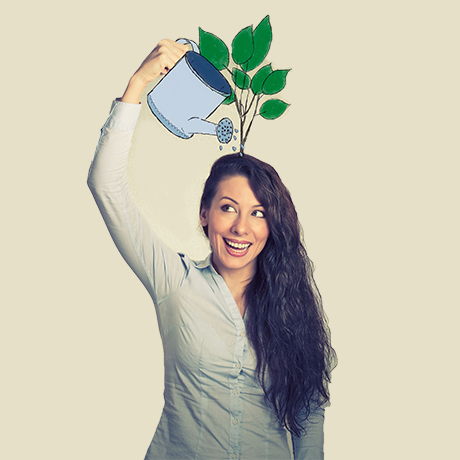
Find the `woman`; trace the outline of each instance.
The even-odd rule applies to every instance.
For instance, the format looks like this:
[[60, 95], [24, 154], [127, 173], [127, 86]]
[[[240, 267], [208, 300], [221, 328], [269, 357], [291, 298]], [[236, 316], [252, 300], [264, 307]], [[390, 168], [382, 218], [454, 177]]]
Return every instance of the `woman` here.
[[126, 173], [126, 164], [132, 136], [140, 110], [140, 98], [147, 84], [168, 71], [187, 50], [187, 46], [163, 39], [132, 77], [121, 100], [114, 103], [109, 117], [104, 126], [88, 178], [88, 184], [117, 247], [149, 292], [155, 305], [164, 348], [165, 378], [165, 403], [162, 416], [145, 459], [244, 459], [291, 459], [290, 435], [295, 459], [323, 459], [323, 429], [324, 407], [330, 403], [327, 387], [335, 358], [319, 296], [312, 277], [312, 269], [301, 240], [301, 229], [289, 194], [273, 167], [250, 156], [227, 155], [216, 161], [206, 182], [200, 206], [200, 222], [213, 250], [206, 260], [197, 262], [171, 250], [154, 234], [131, 198]]

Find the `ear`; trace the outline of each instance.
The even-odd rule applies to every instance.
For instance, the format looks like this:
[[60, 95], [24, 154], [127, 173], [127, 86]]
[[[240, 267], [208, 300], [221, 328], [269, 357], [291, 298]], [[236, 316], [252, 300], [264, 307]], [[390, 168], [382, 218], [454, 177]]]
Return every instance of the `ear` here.
[[204, 209], [202, 209], [200, 213], [200, 222], [202, 227], [204, 227], [208, 225], [208, 211]]

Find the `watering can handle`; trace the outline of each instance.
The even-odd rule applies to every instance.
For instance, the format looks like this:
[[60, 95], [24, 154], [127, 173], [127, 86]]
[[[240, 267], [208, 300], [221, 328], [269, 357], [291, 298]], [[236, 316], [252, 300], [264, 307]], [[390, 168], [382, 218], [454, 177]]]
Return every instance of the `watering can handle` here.
[[182, 39], [177, 39], [176, 42], [182, 44], [186, 44], [192, 47], [191, 51], [193, 51], [197, 53], [200, 53], [199, 48], [195, 42], [191, 40], [180, 38]]

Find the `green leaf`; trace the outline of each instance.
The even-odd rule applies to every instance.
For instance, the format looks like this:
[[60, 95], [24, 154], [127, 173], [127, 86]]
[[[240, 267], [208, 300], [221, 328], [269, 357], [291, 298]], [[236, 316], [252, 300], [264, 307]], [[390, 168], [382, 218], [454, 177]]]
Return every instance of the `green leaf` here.
[[262, 86], [266, 80], [267, 78], [272, 72], [271, 64], [269, 64], [259, 69], [257, 73], [253, 76], [251, 84], [251, 88], [254, 94], [258, 94], [262, 93]]
[[260, 109], [259, 113], [262, 117], [266, 119], [271, 120], [275, 119], [281, 116], [286, 110], [289, 105], [285, 102], [279, 99], [270, 99], [263, 103]]
[[277, 70], [273, 72], [267, 77], [262, 86], [262, 90], [264, 94], [271, 95], [275, 94], [281, 91], [285, 87], [286, 83], [286, 77], [288, 73], [291, 69], [285, 70]]
[[219, 70], [221, 70], [227, 67], [229, 63], [229, 52], [227, 47], [221, 39], [214, 35], [199, 28], [199, 44], [200, 54], [204, 57], [210, 62]]
[[256, 28], [253, 33], [254, 49], [253, 53], [250, 59], [242, 65], [243, 70], [248, 71], [253, 70], [263, 62], [267, 55], [270, 48], [271, 43], [272, 39], [272, 30], [269, 19], [268, 14], [259, 24]]
[[229, 105], [234, 102], [235, 98], [235, 95], [233, 89], [231, 89], [231, 95], [226, 98], [222, 103], [222, 104], [227, 105]]
[[253, 53], [254, 47], [252, 26], [248, 26], [240, 31], [235, 37], [232, 43], [232, 58], [236, 64], [242, 64], [249, 60]]
[[251, 79], [248, 74], [236, 68], [234, 68], [232, 77], [234, 82], [235, 82], [236, 86], [243, 90], [244, 90], [248, 89], [251, 83]]

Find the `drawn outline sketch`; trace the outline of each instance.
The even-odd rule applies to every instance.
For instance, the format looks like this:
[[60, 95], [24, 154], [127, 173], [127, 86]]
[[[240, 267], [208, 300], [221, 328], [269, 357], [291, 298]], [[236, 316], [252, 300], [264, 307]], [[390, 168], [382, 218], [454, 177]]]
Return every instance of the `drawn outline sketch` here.
[[[279, 93], [286, 86], [286, 77], [290, 69], [273, 71], [271, 63], [261, 66], [267, 56], [272, 40], [272, 29], [268, 14], [254, 30], [252, 25], [241, 30], [232, 41], [232, 64], [230, 64], [230, 53], [224, 42], [216, 36], [199, 28], [200, 47], [193, 41], [179, 38], [178, 43], [188, 44], [191, 48], [163, 78], [147, 96], [147, 102], [152, 112], [167, 129], [180, 138], [189, 139], [195, 134], [215, 135], [221, 144], [228, 144], [239, 136], [239, 154], [243, 155], [246, 141], [254, 120], [258, 116], [268, 120], [273, 120], [284, 114], [289, 104], [278, 98], [267, 99], [260, 105], [262, 98]], [[223, 118], [216, 124], [206, 119], [222, 104], [234, 104], [239, 118], [239, 128], [234, 128], [233, 122], [228, 118]], [[225, 70], [230, 74], [233, 89], [220, 71]], [[236, 147], [231, 148], [236, 151]]]

